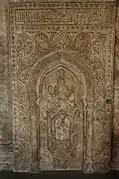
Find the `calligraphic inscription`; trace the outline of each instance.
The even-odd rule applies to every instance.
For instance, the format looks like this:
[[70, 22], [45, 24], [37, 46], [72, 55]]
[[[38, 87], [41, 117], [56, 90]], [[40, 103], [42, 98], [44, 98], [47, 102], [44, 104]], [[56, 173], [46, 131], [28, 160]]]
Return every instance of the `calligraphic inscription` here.
[[15, 165], [14, 170], [32, 171], [66, 169], [74, 169], [83, 170], [87, 172], [94, 171], [103, 168], [107, 168], [110, 160], [110, 128], [113, 92], [112, 88], [113, 82], [113, 50], [115, 31], [114, 27], [115, 5], [113, 2], [107, 3], [51, 2], [15, 2], [9, 4], [9, 58], [11, 70], [11, 83], [13, 104], [12, 108], [13, 118], [13, 123], [14, 159]]

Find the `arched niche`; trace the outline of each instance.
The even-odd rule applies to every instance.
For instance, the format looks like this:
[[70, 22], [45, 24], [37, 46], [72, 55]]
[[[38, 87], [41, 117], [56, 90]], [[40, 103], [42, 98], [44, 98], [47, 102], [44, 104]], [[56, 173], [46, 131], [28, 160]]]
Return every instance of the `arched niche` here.
[[89, 69], [87, 65], [81, 60], [74, 55], [69, 53], [57, 52], [58, 53], [53, 53], [47, 56], [42, 59], [33, 67], [32, 74], [29, 81], [30, 106], [31, 110], [32, 129], [33, 155], [35, 156], [36, 162], [37, 167], [41, 169], [81, 169], [81, 170], [85, 168], [88, 161], [88, 152], [91, 156], [91, 143], [89, 146], [88, 144], [92, 139], [92, 133], [88, 134], [89, 126], [93, 131], [93, 115], [94, 91], [93, 78]]

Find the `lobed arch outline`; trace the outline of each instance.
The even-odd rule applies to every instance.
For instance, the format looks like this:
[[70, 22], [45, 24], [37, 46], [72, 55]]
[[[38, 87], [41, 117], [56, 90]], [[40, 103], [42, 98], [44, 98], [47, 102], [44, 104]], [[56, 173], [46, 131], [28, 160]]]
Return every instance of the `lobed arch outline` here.
[[[40, 68], [42, 64], [40, 63], [47, 61], [47, 66], [51, 66], [49, 65], [52, 63], [50, 63], [48, 58], [52, 56], [53, 55], [60, 53], [65, 53], [66, 55], [66, 53], [70, 56], [74, 56], [75, 59], [76, 57], [79, 61], [78, 60], [78, 64], [74, 64], [73, 62], [67, 62], [68, 66], [64, 63], [65, 62], [65, 58], [63, 62], [60, 60], [55, 61], [54, 59], [54, 63], [55, 63], [57, 64], [53, 66], [55, 67], [56, 66], [61, 66], [67, 70], [68, 71], [69, 71], [73, 74], [75, 73], [72, 73], [74, 71], [70, 69], [72, 68], [67, 68], [71, 65], [73, 68], [73, 66], [79, 70], [81, 71], [81, 72], [84, 76], [86, 78], [85, 74], [85, 70], [81, 68], [83, 66], [85, 68], [89, 78], [92, 83], [91, 85], [92, 87], [93, 93], [95, 89], [94, 77], [92, 72], [90, 68], [90, 65], [86, 63], [84, 58], [82, 59], [83, 58], [77, 55], [80, 55], [75, 53], [77, 52], [71, 51], [61, 51], [57, 50], [59, 51], [52, 52], [42, 57], [39, 61], [35, 63], [31, 70], [30, 74], [28, 78], [28, 89], [31, 86], [34, 80], [34, 74], [37, 68], [38, 69], [39, 67], [40, 71], [39, 69], [39, 73], [37, 76], [37, 79], [35, 79], [35, 83], [34, 85], [33, 83], [33, 88], [35, 84], [35, 88], [34, 90], [35, 90], [37, 95], [38, 95], [37, 82], [38, 78], [44, 75], [39, 75], [39, 74], [43, 74], [43, 72], [46, 66], [44, 64], [43, 69]], [[48, 68], [45, 73], [47, 73], [47, 71], [50, 71], [50, 68], [48, 67]], [[85, 79], [87, 83], [88, 80], [89, 79]], [[73, 55], [77, 54], [76, 55], [76, 56]], [[80, 62], [80, 66], [79, 64]], [[74, 76], [76, 76], [75, 74]]]
[[[52, 69], [47, 70], [41, 75], [40, 76], [38, 79], [36, 86], [36, 92], [38, 97], [41, 98], [42, 98], [43, 91], [43, 87], [44, 81], [47, 77], [48, 75], [54, 71], [56, 71], [60, 69], [62, 69], [66, 72], [69, 73], [69, 74], [73, 79], [75, 83], [76, 91], [78, 97], [79, 95], [79, 93], [78, 92], [80, 87], [79, 86], [80, 81], [79, 80], [77, 76], [71, 69], [66, 66], [62, 64], [54, 66]], [[83, 81], [85, 84], [85, 78], [83, 74], [81, 74], [83, 77]], [[86, 96], [86, 92], [84, 89], [84, 96]], [[81, 95], [80, 98], [81, 100]]]

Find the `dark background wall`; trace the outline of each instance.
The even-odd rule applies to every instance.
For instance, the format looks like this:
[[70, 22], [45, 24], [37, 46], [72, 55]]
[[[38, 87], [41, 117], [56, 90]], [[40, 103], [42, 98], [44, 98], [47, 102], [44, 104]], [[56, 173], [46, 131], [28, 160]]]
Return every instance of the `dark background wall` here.
[[0, 179], [40, 179], [41, 178], [45, 179], [49, 178], [56, 179], [64, 179], [62, 178], [69, 179], [119, 179], [119, 172], [115, 171], [113, 171], [101, 174], [97, 173], [93, 174], [85, 174], [81, 172], [74, 171], [62, 172], [42, 172], [38, 174], [23, 173], [19, 173], [7, 172], [2, 171], [0, 174]]

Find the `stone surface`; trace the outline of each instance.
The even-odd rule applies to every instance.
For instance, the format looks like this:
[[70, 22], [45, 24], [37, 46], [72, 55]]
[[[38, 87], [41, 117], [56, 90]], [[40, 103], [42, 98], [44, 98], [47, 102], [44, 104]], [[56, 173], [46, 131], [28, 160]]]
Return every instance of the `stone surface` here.
[[[118, 101], [116, 96], [118, 95], [118, 67], [113, 65], [118, 62], [118, 44], [116, 48], [116, 62], [114, 57], [115, 45], [115, 24], [118, 23], [118, 13], [116, 23], [116, 5], [114, 1], [89, 2], [79, 1], [69, 3], [62, 0], [61, 2], [28, 2], [10, 0], [8, 4], [3, 1], [1, 2], [0, 19], [1, 26], [0, 27], [0, 60], [1, 64], [0, 69], [0, 133], [0, 168], [11, 169], [15, 171], [25, 171], [54, 170], [70, 170], [77, 169], [89, 172], [109, 169], [112, 158], [112, 168], [118, 168], [117, 153], [118, 145], [112, 149], [111, 144], [112, 131], [112, 123], [113, 123], [115, 136], [117, 136], [118, 127], [115, 127], [118, 122]], [[115, 83], [115, 98], [113, 95], [113, 87]], [[118, 138], [115, 137], [116, 144], [118, 144]], [[7, 10], [5, 19], [5, 5]], [[113, 105], [113, 99], [115, 99], [115, 105]], [[118, 32], [117, 34], [117, 45], [118, 43]], [[9, 43], [7, 49], [7, 38]]]
[[7, 31], [6, 26], [7, 26], [5, 14], [5, 1], [0, 1], [0, 169], [11, 169], [12, 163], [11, 155], [11, 151], [10, 147], [12, 142], [11, 133], [12, 135], [12, 123], [11, 114], [9, 114], [9, 92], [9, 81], [8, 58], [7, 52], [8, 51], [7, 46]]
[[119, 167], [119, 7], [117, 8], [116, 23], [116, 37], [115, 54], [115, 64], [114, 68], [115, 66], [114, 79], [114, 86], [115, 84], [114, 89], [114, 116], [113, 125], [114, 129], [113, 134], [113, 144], [112, 161], [112, 168], [117, 169], [118, 171]]

